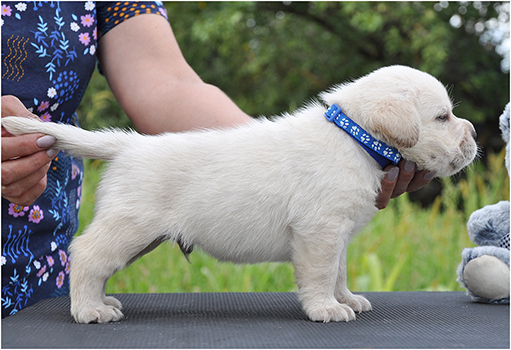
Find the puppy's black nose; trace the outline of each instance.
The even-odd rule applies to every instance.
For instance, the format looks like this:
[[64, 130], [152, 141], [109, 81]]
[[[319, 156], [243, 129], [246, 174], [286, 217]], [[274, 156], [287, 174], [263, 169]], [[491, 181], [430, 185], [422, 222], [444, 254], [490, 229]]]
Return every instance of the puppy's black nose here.
[[474, 128], [472, 131], [472, 136], [475, 141], [477, 138], [477, 133]]

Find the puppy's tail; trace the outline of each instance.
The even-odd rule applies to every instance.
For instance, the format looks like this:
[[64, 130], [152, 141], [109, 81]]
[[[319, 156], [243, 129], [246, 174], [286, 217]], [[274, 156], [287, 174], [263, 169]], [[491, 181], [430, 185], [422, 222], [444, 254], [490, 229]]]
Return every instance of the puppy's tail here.
[[89, 131], [70, 125], [47, 122], [42, 122], [35, 119], [18, 117], [6, 117], [1, 119], [1, 124], [8, 132], [14, 135], [18, 135], [34, 133], [40, 133], [52, 136], [57, 140], [52, 148], [65, 150], [73, 155], [85, 158], [112, 160], [118, 153], [126, 148], [133, 139], [129, 133], [125, 132], [111, 130], [95, 131]]

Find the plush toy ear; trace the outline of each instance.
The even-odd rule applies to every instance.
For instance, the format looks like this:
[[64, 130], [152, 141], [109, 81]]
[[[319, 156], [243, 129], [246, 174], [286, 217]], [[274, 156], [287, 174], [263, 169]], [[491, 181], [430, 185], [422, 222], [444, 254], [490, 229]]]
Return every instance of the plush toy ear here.
[[381, 98], [374, 99], [374, 105], [371, 109], [368, 115], [364, 116], [366, 119], [365, 123], [369, 129], [371, 129], [375, 136], [380, 135], [391, 144], [395, 145], [398, 149], [413, 147], [418, 141], [421, 127], [420, 118], [417, 108], [417, 100], [414, 92], [404, 91], [399, 93], [389, 93]]
[[467, 223], [467, 230], [470, 240], [478, 246], [498, 246], [503, 243], [503, 238], [507, 235], [509, 235], [510, 221], [510, 201], [501, 201], [501, 202], [483, 207], [475, 211], [471, 214]]

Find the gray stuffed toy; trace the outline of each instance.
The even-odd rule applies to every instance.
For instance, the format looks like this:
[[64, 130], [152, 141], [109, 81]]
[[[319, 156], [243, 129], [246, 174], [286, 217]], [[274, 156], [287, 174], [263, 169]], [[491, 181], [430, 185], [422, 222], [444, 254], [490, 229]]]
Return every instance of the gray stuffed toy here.
[[[496, 204], [486, 206], [472, 213], [467, 224], [468, 236], [477, 247], [464, 249], [462, 253], [462, 261], [457, 270], [458, 278], [457, 280], [460, 284], [475, 301], [494, 304], [509, 304], [510, 288], [510, 205], [509, 201], [502, 201]], [[500, 118], [500, 127], [503, 139], [506, 143], [506, 166], [509, 174], [510, 168], [509, 158], [510, 118], [510, 104], [508, 104]]]

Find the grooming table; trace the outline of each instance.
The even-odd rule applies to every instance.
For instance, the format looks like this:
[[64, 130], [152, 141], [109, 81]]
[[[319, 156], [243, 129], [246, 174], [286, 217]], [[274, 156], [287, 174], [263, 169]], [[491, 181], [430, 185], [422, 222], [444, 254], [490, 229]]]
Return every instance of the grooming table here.
[[294, 293], [203, 293], [163, 294], [123, 294], [115, 295], [124, 305], [125, 318], [118, 322], [107, 324], [75, 324], [69, 312], [70, 301], [68, 297], [45, 300], [2, 320], [2, 348], [253, 348], [504, 348], [509, 349], [509, 306], [480, 304], [472, 302], [463, 292], [372, 292], [363, 294], [372, 302], [373, 311], [357, 314], [357, 321], [324, 323], [312, 322], [307, 319]]

